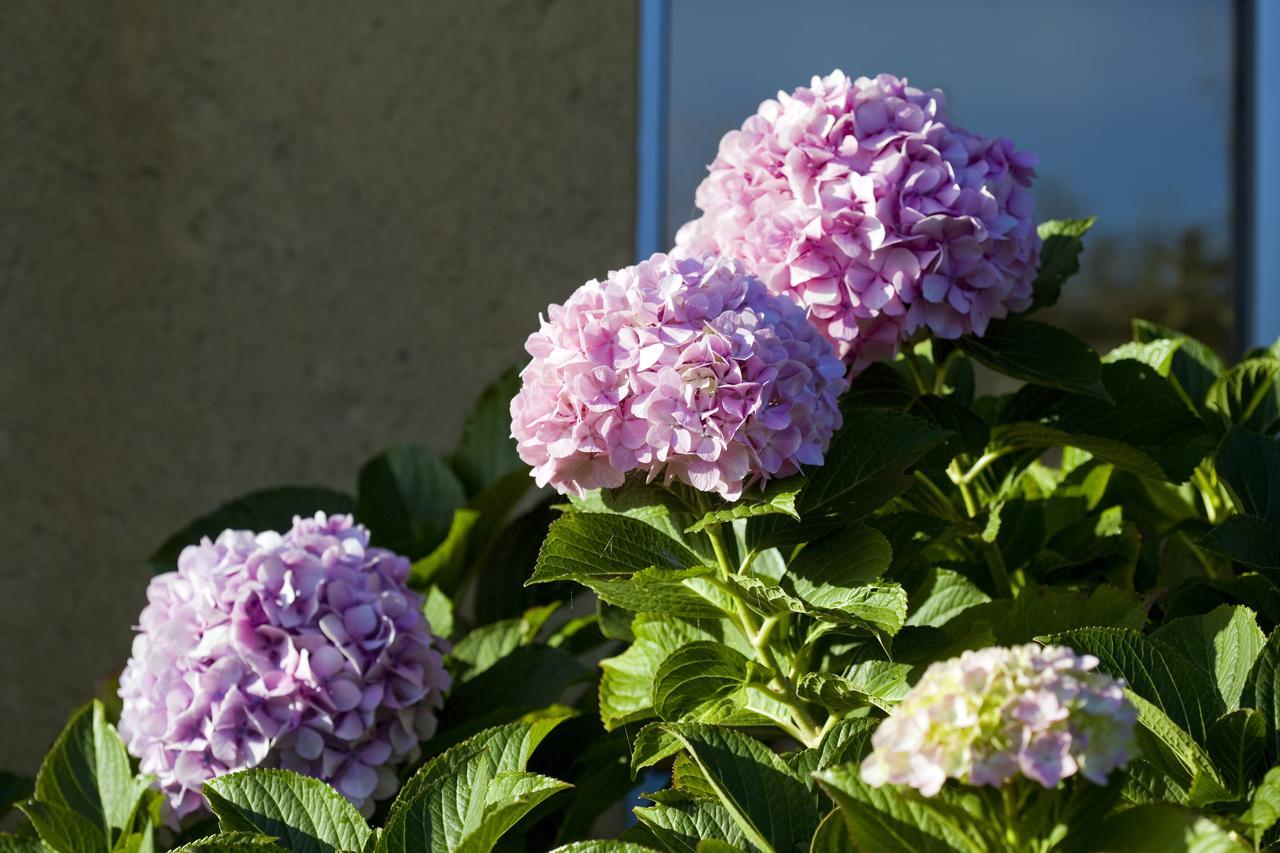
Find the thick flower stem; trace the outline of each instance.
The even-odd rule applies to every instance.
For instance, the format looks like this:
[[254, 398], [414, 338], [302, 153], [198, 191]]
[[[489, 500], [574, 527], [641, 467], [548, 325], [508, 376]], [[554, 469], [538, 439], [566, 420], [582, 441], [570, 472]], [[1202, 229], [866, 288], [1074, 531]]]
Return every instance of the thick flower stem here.
[[[816, 746], [820, 739], [819, 728], [808, 712], [785, 668], [780, 665], [769, 642], [772, 632], [778, 621], [778, 616], [770, 617], [760, 623], [734, 590], [726, 584], [725, 591], [733, 596], [738, 626], [755, 652], [758, 662], [765, 667], [779, 692], [770, 695], [790, 710], [795, 725], [783, 727], [807, 747]], [[713, 523], [704, 528], [716, 557], [722, 580], [726, 581], [734, 572], [723, 537], [721, 524]]]
[[959, 490], [963, 499], [967, 515], [972, 518], [978, 514], [978, 505], [965, 477], [956, 460], [952, 460], [948, 468], [948, 475]]

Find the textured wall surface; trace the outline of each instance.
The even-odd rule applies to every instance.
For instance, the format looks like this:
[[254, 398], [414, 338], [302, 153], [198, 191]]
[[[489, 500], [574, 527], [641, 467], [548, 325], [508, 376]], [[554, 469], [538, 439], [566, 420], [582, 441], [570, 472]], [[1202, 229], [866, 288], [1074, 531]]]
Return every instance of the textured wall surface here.
[[519, 357], [537, 312], [584, 280], [632, 260], [636, 11], [632, 2], [581, 0], [382, 0], [373, 3], [12, 0], [0, 6], [0, 511], [8, 528], [0, 578], [0, 767], [30, 772], [69, 711], [124, 660], [148, 575], [140, 562], [168, 533], [225, 499], [267, 485], [301, 481], [350, 488], [361, 460], [386, 444], [414, 440], [447, 449], [482, 385]]

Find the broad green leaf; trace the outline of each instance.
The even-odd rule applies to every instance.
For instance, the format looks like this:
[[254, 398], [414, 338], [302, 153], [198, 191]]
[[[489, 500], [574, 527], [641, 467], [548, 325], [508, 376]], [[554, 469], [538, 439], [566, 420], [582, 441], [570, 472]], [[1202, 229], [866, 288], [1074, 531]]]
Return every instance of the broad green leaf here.
[[521, 471], [527, 484], [532, 484], [532, 478], [527, 476], [527, 467], [519, 458], [511, 431], [510, 402], [520, 390], [519, 369], [513, 368], [506, 371], [483, 391], [466, 421], [456, 450], [449, 459], [449, 463], [469, 498], [474, 498], [508, 474]]
[[666, 850], [681, 853], [696, 853], [702, 839], [715, 839], [725, 841], [745, 850], [754, 850], [746, 834], [741, 830], [726, 807], [717, 802], [694, 798], [669, 796], [667, 791], [652, 796], [659, 797], [652, 806], [634, 808], [634, 813], [639, 820], [650, 829]]
[[311, 517], [319, 510], [329, 514], [352, 513], [355, 509], [355, 502], [350, 496], [330, 489], [308, 486], [284, 486], [257, 491], [231, 501], [194, 521], [165, 541], [148, 559], [147, 564], [154, 573], [177, 570], [178, 556], [185, 547], [199, 544], [204, 537], [214, 539], [225, 530], [286, 531], [292, 526], [294, 516]]
[[514, 771], [496, 774], [485, 791], [484, 808], [478, 824], [455, 845], [450, 847], [450, 853], [488, 853], [502, 836], [525, 815], [547, 798], [572, 786], [564, 782], [529, 772]]
[[1280, 820], [1280, 767], [1275, 767], [1267, 772], [1263, 780], [1254, 793], [1250, 806], [1240, 819], [1251, 831], [1255, 846], [1261, 846], [1262, 836]]
[[1280, 440], [1239, 428], [1232, 428], [1222, 440], [1215, 455], [1215, 468], [1218, 475], [1227, 486], [1240, 512], [1275, 522], [1280, 521]]
[[682, 742], [675, 736], [667, 723], [652, 723], [643, 727], [637, 735], [632, 745], [632, 753], [631, 764], [633, 775], [638, 773], [641, 769], [654, 765], [680, 752], [683, 746]]
[[282, 848], [277, 844], [275, 838], [252, 832], [224, 832], [196, 840], [173, 849], [172, 853], [261, 853], [261, 851], [278, 851]]
[[1197, 743], [1205, 743], [1209, 726], [1224, 712], [1224, 706], [1213, 681], [1179, 652], [1132, 629], [1102, 628], [1083, 628], [1048, 637], [1044, 642], [1070, 646], [1078, 652], [1098, 656], [1102, 670], [1116, 677], [1122, 677], [1133, 692], [1146, 699], [1168, 715], [1171, 720], [1190, 734]]
[[253, 769], [215, 777], [205, 783], [204, 794], [211, 808], [218, 817], [221, 831], [257, 833], [281, 839], [286, 847], [296, 853], [326, 853], [362, 849], [370, 833], [370, 829], [358, 811], [340, 794], [322, 781], [283, 770]]
[[[558, 788], [541, 778], [511, 777], [516, 773], [523, 774], [533, 750], [564, 717], [548, 717], [530, 722], [519, 722], [487, 730], [428, 761], [405, 785], [393, 803], [377, 847], [378, 853], [445, 853], [469, 844], [468, 850], [488, 850], [497, 837], [544, 798]], [[487, 819], [501, 830], [491, 837], [482, 827]]]
[[1009, 645], [1027, 642], [1044, 634], [1091, 627], [1120, 628], [1139, 628], [1146, 622], [1146, 607], [1142, 599], [1134, 594], [1106, 585], [1100, 585], [1087, 594], [1082, 591], [1059, 587], [1045, 586], [1028, 587], [1022, 590], [1016, 599], [999, 599], [970, 608], [962, 621], [985, 621], [994, 625], [996, 637], [1001, 644]]
[[961, 453], [976, 457], [982, 454], [989, 441], [989, 428], [985, 421], [971, 409], [950, 398], [927, 394], [915, 399], [907, 409], [908, 414], [919, 416], [951, 434], [951, 438], [931, 451], [925, 460], [924, 467], [934, 467], [945, 468], [952, 458]]
[[526, 714], [564, 702], [568, 691], [590, 679], [592, 672], [574, 656], [562, 649], [540, 645], [519, 647], [473, 678], [454, 687], [439, 718], [438, 732], [424, 747], [429, 754], [435, 754], [488, 727], [508, 723]]
[[57, 853], [105, 853], [109, 850], [107, 837], [102, 827], [80, 813], [64, 805], [36, 800], [18, 806], [30, 822], [46, 845]]
[[1261, 433], [1270, 433], [1280, 417], [1280, 360], [1272, 358], [1256, 358], [1243, 361], [1226, 370], [1211, 386], [1206, 398], [1206, 406], [1218, 414], [1227, 428], [1233, 425]]
[[707, 565], [687, 569], [646, 568], [626, 577], [593, 576], [581, 578], [580, 582], [592, 589], [601, 600], [635, 613], [646, 612], [659, 612], [692, 619], [717, 619], [721, 614], [716, 602], [721, 598], [712, 591], [703, 596], [704, 586], [690, 582], [716, 572]]
[[147, 783], [133, 777], [126, 748], [116, 732], [106, 721], [105, 710], [101, 702], [96, 701], [82, 707], [74, 714], [45, 757], [35, 780], [34, 795], [36, 800], [48, 805], [70, 809], [87, 819], [105, 839], [111, 830], [125, 830], [131, 820], [135, 806]]
[[1257, 624], [1255, 614], [1248, 607], [1222, 605], [1206, 615], [1169, 620], [1150, 636], [1181, 654], [1216, 684], [1226, 710], [1231, 711], [1239, 707], [1240, 699], [1254, 661], [1267, 640]]
[[652, 691], [652, 703], [659, 716], [668, 721], [718, 722], [726, 718], [743, 704], [743, 692], [751, 676], [751, 666], [747, 658], [737, 651], [714, 641], [695, 641], [679, 647], [663, 660], [656, 671]]
[[767, 615], [780, 615], [788, 611], [807, 614], [822, 621], [854, 626], [863, 626], [892, 635], [897, 633], [904, 624], [907, 610], [907, 593], [899, 584], [889, 582], [867, 583], [845, 586], [833, 583], [822, 585], [811, 583], [811, 579], [798, 578], [785, 574], [779, 587], [770, 586], [752, 578], [733, 575], [729, 579], [751, 607]]
[[575, 842], [555, 848], [551, 853], [656, 853], [654, 848], [620, 840], [607, 839], [603, 840], [588, 840]]
[[789, 562], [784, 576], [790, 579], [789, 585], [801, 597], [811, 601], [821, 597], [818, 592], [830, 588], [845, 588], [876, 580], [888, 570], [892, 557], [892, 550], [888, 541], [882, 533], [863, 524], [855, 524], [833, 535], [805, 545]]
[[983, 336], [971, 335], [959, 338], [956, 343], [965, 354], [994, 371], [1029, 383], [1094, 397], [1106, 403], [1112, 402], [1112, 397], [1101, 378], [1101, 362], [1095, 351], [1080, 339], [1060, 328], [1024, 319], [1011, 318], [992, 320]]
[[912, 625], [940, 627], [967, 609], [991, 601], [989, 597], [962, 575], [948, 569], [938, 568], [929, 570], [925, 581], [911, 597], [910, 615], [906, 621], [906, 625]]
[[0, 853], [49, 853], [52, 849], [36, 837], [7, 834], [0, 834]]
[[992, 432], [992, 445], [1009, 449], [1039, 449], [1057, 446], [1072, 446], [1088, 452], [1099, 459], [1142, 476], [1175, 482], [1184, 482], [1210, 450], [1210, 439], [1202, 420], [1189, 409], [1169, 381], [1144, 364], [1129, 360], [1102, 365], [1101, 378], [1115, 403], [1108, 403], [1088, 396], [1026, 388], [1012, 398]]
[[433, 584], [428, 589], [425, 595], [423, 611], [433, 636], [448, 639], [453, 635], [454, 623], [454, 608], [452, 600]]
[[1231, 712], [1215, 721], [1209, 729], [1206, 745], [1207, 752], [1220, 773], [1225, 785], [1239, 796], [1243, 796], [1256, 776], [1265, 765], [1266, 743], [1266, 723], [1264, 717], [1256, 710], [1246, 708]]
[[569, 513], [553, 523], [544, 542], [530, 583], [628, 575], [647, 568], [687, 569], [701, 565], [702, 561], [684, 545], [642, 522], [625, 516], [600, 513]]
[[1216, 767], [1206, 749], [1181, 726], [1174, 722], [1165, 711], [1132, 690], [1126, 690], [1126, 696], [1138, 711], [1138, 725], [1136, 732], [1141, 755], [1151, 766], [1163, 774], [1183, 792], [1190, 791], [1197, 779], [1221, 783]]
[[1095, 217], [1084, 219], [1050, 220], [1039, 224], [1037, 231], [1043, 242], [1041, 247], [1039, 268], [1033, 284], [1033, 310], [1054, 305], [1058, 300], [1062, 287], [1067, 280], [1080, 271], [1079, 257], [1083, 249], [1082, 237], [1096, 221]]
[[412, 563], [409, 581], [414, 588], [421, 589], [432, 583], [454, 589], [466, 565], [469, 548], [469, 536], [482, 517], [476, 510], [463, 508], [456, 510], [444, 539], [430, 553]]
[[367, 462], [361, 469], [358, 482], [357, 517], [370, 528], [372, 542], [416, 560], [428, 554], [445, 539], [453, 523], [455, 511], [464, 506], [466, 500], [462, 485], [447, 464], [434, 453], [422, 447], [406, 445], [391, 448]]
[[702, 771], [703, 775], [748, 841], [762, 851], [790, 851], [807, 844], [820, 820], [814, 800], [804, 783], [792, 774], [780, 758], [760, 742], [732, 730], [693, 723], [665, 723], [660, 726], [671, 737], [681, 743]]
[[1236, 515], [1230, 517], [1203, 536], [1198, 543], [1201, 547], [1247, 566], [1264, 570], [1280, 569], [1280, 523], [1249, 515]]
[[782, 514], [800, 520], [795, 504], [804, 480], [802, 476], [796, 476], [770, 482], [763, 491], [751, 490], [745, 491], [740, 499], [720, 508], [709, 511], [687, 528], [685, 532], [699, 532], [709, 525], [764, 515]]
[[1266, 723], [1268, 761], [1275, 764], [1280, 757], [1280, 628], [1272, 632], [1256, 659], [1248, 676], [1242, 699], [1242, 704], [1256, 709], [1261, 713]]
[[1169, 375], [1198, 411], [1206, 411], [1205, 401], [1210, 388], [1224, 369], [1221, 359], [1212, 349], [1200, 341], [1181, 332], [1141, 319], [1134, 319], [1132, 323], [1135, 342], [1150, 343], [1164, 339], [1177, 341], [1180, 345], [1172, 360]]
[[632, 624], [635, 641], [623, 653], [599, 662], [602, 672], [599, 689], [599, 711], [606, 731], [611, 731], [624, 724], [655, 716], [652, 701], [654, 682], [659, 666], [670, 653], [690, 642], [721, 640], [717, 623], [703, 623], [657, 614], [642, 614], [636, 616]]
[[854, 843], [842, 814], [838, 808], [830, 812], [821, 822], [811, 841], [809, 853], [846, 853], [854, 848]]
[[982, 853], [991, 848], [975, 820], [939, 799], [926, 799], [901, 786], [872, 787], [861, 780], [858, 764], [845, 764], [819, 772], [816, 778], [844, 815], [849, 834], [858, 849], [887, 853]]
[[1079, 827], [1081, 838], [1072, 849], [1119, 851], [1126, 853], [1241, 853], [1249, 849], [1237, 837], [1197, 811], [1165, 803], [1154, 803], [1119, 811], [1093, 826], [1083, 825]]
[[448, 656], [451, 663], [450, 670], [457, 683], [463, 683], [480, 674], [521, 646], [530, 644], [546, 622], [558, 607], [558, 602], [540, 607], [531, 608], [522, 617], [504, 620], [474, 629], [455, 645]]
[[882, 661], [865, 661], [854, 666], [843, 676], [822, 672], [806, 673], [800, 680], [797, 689], [801, 697], [816, 702], [836, 714], [871, 705], [887, 711], [905, 696], [909, 688], [907, 680], [913, 668], [910, 664]]
[[843, 426], [834, 436], [823, 465], [809, 473], [796, 505], [805, 524], [820, 522], [824, 517], [837, 516], [845, 524], [869, 514], [908, 488], [914, 482], [908, 472], [929, 450], [948, 438], [948, 434], [924, 420], [900, 413], [880, 410], [853, 410], [846, 413]]
[[[1184, 339], [1174, 339], [1162, 338], [1147, 342], [1128, 342], [1112, 350], [1102, 357], [1103, 364], [1125, 359], [1140, 361], [1157, 371], [1163, 377], [1169, 376], [1175, 356], [1184, 343]], [[1188, 400], [1193, 406], [1195, 401]]]

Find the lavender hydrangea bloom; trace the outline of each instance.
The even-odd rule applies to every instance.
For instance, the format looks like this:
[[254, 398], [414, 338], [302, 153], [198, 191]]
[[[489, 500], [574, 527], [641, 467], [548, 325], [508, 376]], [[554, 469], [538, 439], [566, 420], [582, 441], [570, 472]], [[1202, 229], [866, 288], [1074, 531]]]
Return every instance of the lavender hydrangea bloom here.
[[996, 647], [962, 653], [960, 657], [932, 664], [918, 683], [873, 734], [873, 752], [862, 762], [862, 779], [875, 787], [887, 783], [910, 785], [926, 796], [936, 795], [949, 777], [971, 785], [1002, 786], [1019, 773], [1049, 789], [1077, 772], [1096, 784], [1105, 784], [1110, 771], [1125, 764], [1135, 752], [1136, 709], [1124, 696], [1124, 683], [1094, 670], [1099, 662], [1095, 656], [1077, 655], [1067, 647], [1027, 645], [1009, 648]]
[[153, 774], [168, 797], [172, 823], [202, 807], [201, 786], [208, 778], [255, 765], [280, 767], [326, 780], [368, 815], [375, 800], [394, 794], [398, 783], [390, 765], [416, 757], [419, 741], [432, 735], [443, 692], [450, 686], [440, 649], [422, 613], [422, 598], [406, 586], [410, 562], [394, 553], [369, 546], [369, 532], [348, 516], [297, 518], [288, 533], [231, 531], [182, 550], [176, 571], [157, 576], [151, 582], [130, 658], [119, 682], [123, 706], [119, 729], [144, 774]]
[[521, 458], [532, 467], [538, 483], [580, 496], [593, 488], [621, 486], [627, 473], [637, 470], [736, 500], [746, 487], [797, 472], [802, 464], [820, 465], [832, 435], [842, 421], [836, 398], [847, 388], [844, 364], [793, 303], [772, 295], [736, 261], [709, 257], [678, 260], [661, 255], [583, 285], [562, 305], [554, 305], [525, 346], [533, 359], [522, 373], [523, 387], [511, 403], [512, 430]]
[[704, 215], [680, 228], [675, 255], [721, 253], [743, 260], [772, 290], [794, 299], [858, 372], [869, 362], [893, 356], [902, 340], [923, 326], [944, 339], [984, 332], [990, 319], [1029, 308], [1039, 249], [1029, 188], [1036, 160], [1004, 139], [990, 140], [958, 128], [948, 120], [942, 91], [922, 91], [889, 74], [851, 80], [838, 70], [790, 94], [766, 101], [739, 129], [726, 134], [695, 199]]

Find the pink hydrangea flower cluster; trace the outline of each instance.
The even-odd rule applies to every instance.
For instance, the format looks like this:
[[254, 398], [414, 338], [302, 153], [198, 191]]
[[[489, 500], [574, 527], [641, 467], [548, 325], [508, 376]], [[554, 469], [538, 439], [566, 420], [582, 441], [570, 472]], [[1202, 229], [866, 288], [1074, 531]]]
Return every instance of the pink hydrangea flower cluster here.
[[533, 360], [522, 372], [523, 387], [511, 403], [512, 430], [521, 458], [532, 467], [537, 482], [577, 496], [595, 488], [621, 486], [628, 471], [645, 471], [649, 480], [677, 481], [736, 500], [749, 485], [796, 473], [801, 465], [820, 465], [832, 434], [842, 421], [836, 398], [847, 388], [844, 364], [793, 303], [772, 295], [737, 262], [709, 257], [678, 260], [659, 254], [646, 261], [584, 284], [562, 305], [553, 305], [525, 346]]
[[852, 80], [838, 70], [790, 94], [766, 101], [739, 129], [726, 134], [695, 199], [704, 215], [680, 228], [675, 255], [721, 253], [743, 260], [772, 290], [795, 299], [857, 372], [869, 362], [893, 356], [902, 340], [922, 326], [943, 339], [984, 332], [990, 319], [1029, 308], [1040, 243], [1033, 222], [1033, 201], [1029, 189], [1037, 159], [1015, 149], [1007, 139], [989, 139], [961, 130], [948, 120], [943, 92], [919, 90], [888, 74]]
[[156, 576], [151, 582], [130, 658], [119, 682], [123, 706], [119, 729], [144, 774], [153, 774], [168, 797], [172, 823], [202, 807], [201, 786], [208, 778], [257, 765], [280, 767], [326, 780], [366, 813], [372, 813], [373, 801], [394, 794], [398, 781], [390, 766], [415, 756], [420, 741], [434, 733], [435, 713], [450, 682], [438, 645], [422, 613], [422, 598], [406, 586], [410, 562], [394, 553], [369, 546], [369, 534], [349, 516], [297, 518], [288, 533], [231, 531], [182, 550], [177, 571]]
[[936, 795], [949, 777], [971, 785], [1003, 786], [1019, 773], [1049, 789], [1077, 772], [1096, 784], [1105, 784], [1110, 771], [1125, 764], [1135, 752], [1136, 708], [1124, 697], [1124, 683], [1096, 671], [1097, 657], [1077, 654], [1067, 647], [1027, 645], [1009, 648], [997, 647], [963, 653], [960, 657], [932, 664], [915, 686], [872, 735], [873, 750], [860, 767], [863, 780], [876, 787], [887, 783], [910, 785], [926, 796]]

